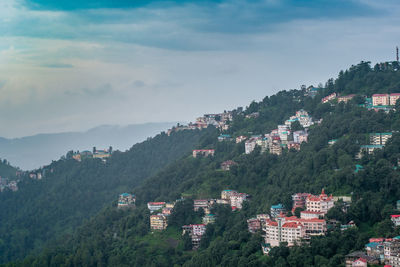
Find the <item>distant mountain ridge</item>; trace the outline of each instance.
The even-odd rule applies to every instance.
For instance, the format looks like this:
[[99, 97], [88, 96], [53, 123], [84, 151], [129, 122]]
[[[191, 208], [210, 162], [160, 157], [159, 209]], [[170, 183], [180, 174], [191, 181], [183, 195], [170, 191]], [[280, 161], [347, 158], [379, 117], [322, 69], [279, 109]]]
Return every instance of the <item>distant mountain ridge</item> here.
[[25, 170], [34, 169], [44, 165], [48, 164], [66, 154], [67, 151], [74, 150], [90, 150], [94, 147], [100, 148], [107, 148], [111, 145], [114, 150], [119, 150], [124, 151], [128, 149], [133, 145], [170, 128], [171, 126], [176, 125], [176, 122], [163, 122], [157, 123], [134, 124], [125, 126], [111, 125], [103, 125], [90, 129], [85, 132], [68, 132], [60, 133], [40, 134], [19, 138], [7, 139], [0, 136], [0, 158], [9, 161], [13, 166], [17, 166]]

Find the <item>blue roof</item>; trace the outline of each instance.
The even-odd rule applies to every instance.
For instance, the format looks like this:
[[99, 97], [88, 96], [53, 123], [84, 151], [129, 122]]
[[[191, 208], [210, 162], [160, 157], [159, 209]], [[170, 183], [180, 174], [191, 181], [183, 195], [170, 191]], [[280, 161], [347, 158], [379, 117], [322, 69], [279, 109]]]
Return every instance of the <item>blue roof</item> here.
[[283, 209], [283, 205], [282, 204], [278, 204], [277, 205], [273, 205], [272, 204], [271, 209]]
[[393, 239], [400, 239], [400, 236], [395, 236], [397, 237], [393, 237]]
[[122, 193], [121, 196], [125, 197], [133, 195], [132, 196], [134, 195], [132, 194], [126, 193]]
[[218, 137], [229, 137], [230, 139], [231, 136], [227, 134], [222, 134]]
[[380, 243], [376, 242], [372, 242], [367, 244], [364, 246], [372, 248], [376, 248], [380, 245], [382, 245]]

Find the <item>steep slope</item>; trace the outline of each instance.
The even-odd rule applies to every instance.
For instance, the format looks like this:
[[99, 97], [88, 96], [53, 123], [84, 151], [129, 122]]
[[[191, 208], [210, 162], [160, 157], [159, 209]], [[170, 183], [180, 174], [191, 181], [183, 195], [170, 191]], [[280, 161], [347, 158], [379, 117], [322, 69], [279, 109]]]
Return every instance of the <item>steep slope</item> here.
[[[362, 63], [348, 70], [345, 79], [342, 75], [335, 81], [331, 80], [314, 98], [306, 96], [304, 90], [283, 91], [260, 102], [253, 102], [243, 114], [236, 116], [228, 132], [235, 137], [244, 133], [263, 134], [275, 128], [301, 107], [318, 119], [322, 118], [322, 123], [310, 128], [308, 143], [302, 144], [300, 151], [287, 150], [280, 156], [264, 153], [257, 149], [249, 155], [244, 154], [243, 143], [239, 144], [229, 141], [217, 142], [218, 132], [209, 131], [198, 141], [197, 148], [215, 148], [215, 158], [195, 158], [185, 156], [148, 179], [134, 189], [137, 199], [137, 208], [133, 211], [121, 211], [116, 209], [115, 202], [90, 220], [71, 236], [36, 257], [27, 257], [24, 262], [17, 262], [17, 266], [55, 266], [64, 264], [68, 266], [171, 266], [175, 264], [183, 266], [342, 266], [346, 253], [363, 247], [370, 237], [379, 236], [389, 237], [400, 234], [400, 230], [392, 226], [388, 216], [393, 212], [395, 200], [400, 199], [400, 170], [397, 162], [400, 157], [400, 135], [395, 131], [400, 131], [400, 110], [387, 112], [369, 110], [360, 106], [357, 98], [346, 103], [321, 104], [321, 99], [336, 88], [350, 88], [345, 92], [358, 94], [391, 92], [393, 84], [400, 78], [397, 68], [371, 68]], [[308, 245], [296, 246], [290, 249], [284, 246], [273, 248], [268, 256], [263, 256], [260, 247], [262, 240], [260, 234], [250, 235], [245, 221], [256, 214], [268, 212], [271, 205], [280, 202], [290, 209], [292, 194], [298, 192], [319, 193], [323, 187], [327, 193], [351, 195], [353, 203], [345, 214], [340, 204], [326, 215], [344, 224], [353, 219], [359, 227], [343, 232], [339, 229], [331, 231], [324, 237], [313, 237]], [[217, 205], [212, 212], [217, 215], [216, 223], [208, 226], [198, 251], [188, 250], [186, 237], [181, 235], [181, 225], [200, 221], [201, 213], [193, 212], [191, 198], [217, 198], [222, 190], [227, 188], [249, 193], [252, 197], [239, 212], [231, 212], [231, 208]], [[169, 220], [167, 231], [151, 233], [149, 229], [149, 212], [144, 204], [148, 201], [174, 201], [182, 196], [187, 199], [178, 203]], [[357, 160], [355, 156], [361, 145], [367, 143], [369, 133], [393, 131], [393, 136], [383, 149]], [[232, 159], [238, 163], [230, 172], [220, 171], [220, 165], [223, 161]], [[363, 78], [376, 79], [385, 76], [384, 83], [359, 83]], [[364, 167], [363, 171], [355, 172], [356, 163]], [[258, 111], [259, 117], [248, 118], [244, 117]], [[330, 139], [338, 139], [334, 146], [327, 145]], [[363, 85], [358, 88], [351, 85], [356, 82]]]
[[32, 180], [25, 176], [19, 184], [19, 191], [0, 194], [0, 258], [2, 262], [24, 257], [28, 252], [38, 250], [48, 241], [65, 234], [72, 233], [75, 227], [96, 213], [106, 204], [118, 198], [118, 194], [131, 191], [147, 177], [154, 174], [162, 168], [188, 153], [208, 130], [203, 131], [179, 132], [170, 137], [163, 133], [142, 143], [134, 145], [128, 152], [115, 152], [105, 165], [101, 160], [90, 159], [79, 162], [72, 159], [68, 160], [59, 160], [46, 167], [46, 176], [41, 180]]
[[39, 134], [37, 135], [10, 139], [0, 138], [0, 158], [6, 158], [14, 165], [26, 170], [34, 169], [46, 165], [50, 164], [52, 160], [57, 160], [69, 150], [91, 150], [94, 146], [98, 148], [107, 148], [111, 146], [116, 150], [124, 151], [130, 148], [135, 143], [144, 141], [146, 138], [154, 136], [159, 133], [176, 124], [171, 122], [163, 123], [150, 123], [124, 126], [106, 125], [97, 127], [84, 132], [74, 132], [47, 134]]

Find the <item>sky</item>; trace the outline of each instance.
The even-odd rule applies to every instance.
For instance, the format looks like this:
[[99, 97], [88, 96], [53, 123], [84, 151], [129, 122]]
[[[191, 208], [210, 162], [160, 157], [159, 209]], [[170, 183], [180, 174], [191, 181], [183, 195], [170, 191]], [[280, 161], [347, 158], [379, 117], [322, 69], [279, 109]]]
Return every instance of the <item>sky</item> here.
[[0, 0], [0, 136], [9, 138], [44, 133], [85, 130], [102, 124], [117, 124], [121, 125], [169, 121], [191, 121], [205, 113], [220, 112], [247, 105], [254, 100], [258, 101], [281, 90], [296, 89], [303, 85], [316, 85], [336, 76], [338, 72], [362, 61], [381, 62], [395, 60], [395, 47], [400, 44], [400, 15], [400, 6], [396, 0], [381, 1], [365, 0], [237, 0], [224, 1], [200, 0], [165, 1], [152, 0]]

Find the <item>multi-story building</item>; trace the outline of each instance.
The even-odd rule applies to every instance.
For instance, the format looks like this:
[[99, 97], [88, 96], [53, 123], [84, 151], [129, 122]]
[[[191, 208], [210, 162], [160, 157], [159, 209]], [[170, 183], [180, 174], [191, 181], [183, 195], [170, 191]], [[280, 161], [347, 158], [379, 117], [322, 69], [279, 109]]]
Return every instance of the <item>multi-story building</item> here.
[[164, 202], [149, 202], [147, 203], [148, 209], [149, 209], [151, 213], [155, 211], [157, 211], [165, 207], [166, 203]]
[[320, 212], [324, 214], [326, 214], [330, 208], [334, 207], [334, 201], [332, 196], [333, 195], [329, 196], [324, 193], [324, 189], [322, 189], [321, 195], [317, 196], [313, 195], [309, 195], [306, 200], [306, 209], [309, 211], [313, 211]]
[[192, 225], [186, 225], [182, 226], [183, 231], [182, 235], [188, 233], [192, 240], [192, 247], [193, 249], [197, 249], [199, 247], [201, 239], [204, 234], [206, 230], [206, 225], [204, 224], [196, 224]]
[[295, 212], [293, 211], [297, 208], [305, 208], [306, 202], [307, 197], [311, 194], [308, 193], [297, 193], [293, 195], [292, 196], [293, 206], [292, 211]]
[[390, 260], [391, 255], [395, 255], [398, 253], [400, 253], [400, 239], [393, 238], [392, 240], [385, 240], [387, 241], [383, 242], [384, 250], [384, 259], [387, 264]]
[[293, 133], [293, 142], [297, 143], [308, 142], [308, 133], [305, 131], [296, 131], [294, 132]]
[[370, 144], [373, 145], [385, 145], [388, 140], [392, 137], [392, 133], [390, 132], [386, 132], [388, 133], [371, 133], [369, 134], [370, 138]]
[[258, 139], [252, 138], [248, 140], [245, 143], [245, 154], [249, 154], [254, 151], [254, 150], [256, 146], [256, 140]]
[[273, 143], [269, 146], [269, 150], [270, 154], [281, 155], [282, 153], [282, 147], [280, 143], [276, 142], [271, 142]]
[[93, 158], [97, 158], [104, 159], [109, 158], [111, 155], [111, 151], [109, 150], [100, 150], [94, 149], [93, 154]]
[[136, 206], [135, 205], [136, 198], [134, 194], [124, 193], [123, 193], [119, 195], [118, 206], [118, 208], [132, 207]]
[[195, 200], [194, 201], [194, 211], [197, 211], [201, 208], [207, 213], [206, 211], [208, 211], [210, 206], [209, 201], [208, 199], [197, 199]]
[[300, 219], [294, 216], [290, 217], [284, 217], [278, 216], [275, 221], [268, 220], [265, 225], [264, 229], [265, 233], [265, 242], [270, 243], [272, 247], [278, 246], [280, 242], [287, 242], [289, 246], [293, 246], [295, 242], [299, 242], [303, 239], [308, 239], [312, 236], [324, 235], [327, 230], [326, 221], [321, 219]]
[[159, 214], [155, 215], [151, 215], [150, 218], [150, 228], [153, 230], [165, 230], [167, 227], [167, 216], [166, 216], [162, 214]]
[[241, 209], [242, 207], [243, 202], [249, 198], [249, 195], [245, 193], [235, 193], [230, 195], [230, 203], [232, 208], [235, 209]]
[[270, 209], [270, 213], [272, 218], [274, 218], [278, 217], [281, 213], [285, 213], [285, 209], [283, 205], [283, 204], [278, 203], [280, 204], [274, 205], [272, 205]]
[[198, 157], [199, 156], [206, 157], [210, 156], [214, 156], [215, 152], [215, 150], [213, 149], [201, 149], [199, 150], [193, 150], [193, 154], [192, 152], [194, 158]]
[[390, 105], [389, 96], [389, 94], [376, 94], [372, 95], [372, 102], [373, 106], [386, 106]]
[[397, 100], [400, 98], [400, 93], [391, 93], [389, 97], [389, 104], [392, 106], [396, 105]]
[[230, 200], [230, 196], [233, 194], [236, 194], [237, 192], [238, 191], [227, 189], [225, 191], [224, 189], [221, 193], [221, 199]]
[[168, 208], [166, 207], [162, 209], [162, 214], [166, 216], [167, 216], [171, 215], [173, 209], [172, 208]]
[[218, 137], [218, 141], [222, 142], [223, 141], [230, 141], [232, 139], [230, 135], [226, 134], [222, 134]]
[[247, 220], [248, 229], [250, 233], [255, 233], [260, 230], [261, 230], [261, 221], [257, 218], [251, 218]]

